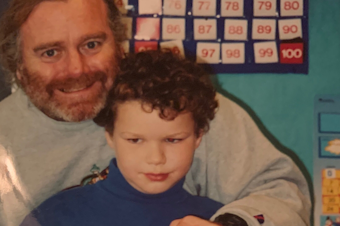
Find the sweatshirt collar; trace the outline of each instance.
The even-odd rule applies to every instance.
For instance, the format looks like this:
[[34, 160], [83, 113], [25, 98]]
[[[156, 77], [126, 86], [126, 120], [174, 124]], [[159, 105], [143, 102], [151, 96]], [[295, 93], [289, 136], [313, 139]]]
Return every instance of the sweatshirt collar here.
[[184, 183], [185, 177], [183, 178], [171, 188], [163, 193], [157, 194], [146, 194], [139, 191], [132, 187], [126, 180], [121, 173], [117, 166], [116, 159], [113, 159], [110, 164], [109, 169], [108, 177], [106, 179], [95, 184], [110, 193], [119, 197], [123, 199], [127, 199], [131, 201], [147, 203], [178, 203], [182, 201], [187, 198], [189, 194], [182, 188]]

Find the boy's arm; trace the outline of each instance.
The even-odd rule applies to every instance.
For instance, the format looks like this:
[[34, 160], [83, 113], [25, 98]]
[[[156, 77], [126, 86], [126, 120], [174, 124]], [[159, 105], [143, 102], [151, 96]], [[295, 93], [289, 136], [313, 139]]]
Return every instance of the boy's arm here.
[[265, 138], [249, 115], [240, 107], [226, 98], [219, 95], [219, 101], [220, 107], [215, 119], [211, 124], [210, 130], [203, 140], [200, 147], [196, 150], [194, 162], [188, 176], [186, 185], [189, 190], [202, 196], [206, 196], [226, 204], [210, 219], [214, 220], [217, 216], [227, 213], [234, 214], [244, 219], [249, 226], [268, 226], [309, 225], [311, 205], [308, 185], [303, 175], [291, 159], [279, 151]]

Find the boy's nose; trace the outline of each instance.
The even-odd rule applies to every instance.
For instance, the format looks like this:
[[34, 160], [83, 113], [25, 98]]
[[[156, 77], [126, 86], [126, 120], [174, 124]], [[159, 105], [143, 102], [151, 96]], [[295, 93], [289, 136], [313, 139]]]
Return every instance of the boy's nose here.
[[161, 144], [153, 144], [151, 145], [150, 145], [146, 158], [147, 163], [150, 164], [156, 164], [154, 165], [163, 164], [166, 162], [166, 159], [164, 151]]

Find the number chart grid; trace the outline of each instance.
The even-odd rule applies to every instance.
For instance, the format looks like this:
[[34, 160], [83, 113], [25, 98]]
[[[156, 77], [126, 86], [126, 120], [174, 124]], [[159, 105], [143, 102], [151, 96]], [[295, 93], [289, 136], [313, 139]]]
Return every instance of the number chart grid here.
[[339, 169], [331, 168], [327, 168], [329, 169], [324, 169], [322, 172], [322, 213], [325, 214], [336, 214], [340, 213], [340, 171]]
[[124, 52], [137, 52], [151, 49], [168, 48], [203, 65], [215, 73], [287, 73], [308, 74], [308, 0], [217, 0], [114, 0], [123, 15], [123, 22], [125, 26], [128, 39], [123, 43]]

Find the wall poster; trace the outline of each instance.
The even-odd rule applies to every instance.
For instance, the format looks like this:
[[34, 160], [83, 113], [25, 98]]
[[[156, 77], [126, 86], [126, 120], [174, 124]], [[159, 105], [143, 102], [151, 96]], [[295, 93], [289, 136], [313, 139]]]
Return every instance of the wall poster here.
[[313, 176], [314, 186], [315, 201], [314, 224], [316, 226], [340, 226], [340, 95], [323, 95], [315, 97], [314, 128], [314, 178]]
[[125, 52], [137, 52], [150, 49], [170, 48], [175, 52], [189, 58], [193, 58], [197, 62], [207, 66], [217, 73], [297, 73], [308, 74], [308, 0], [171, 0], [114, 0], [124, 16], [123, 21], [128, 39], [123, 45]]

